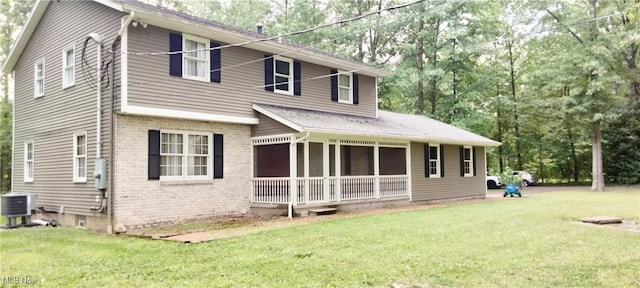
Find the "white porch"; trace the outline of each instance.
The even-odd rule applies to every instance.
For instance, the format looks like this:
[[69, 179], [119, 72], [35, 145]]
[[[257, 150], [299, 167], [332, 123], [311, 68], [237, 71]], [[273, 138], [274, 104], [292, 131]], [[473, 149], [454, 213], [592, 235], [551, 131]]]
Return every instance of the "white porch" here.
[[252, 204], [290, 204], [297, 206], [336, 205], [390, 200], [409, 199], [411, 190], [410, 171], [410, 146], [408, 142], [362, 139], [347, 139], [318, 134], [285, 134], [273, 136], [257, 137], [252, 138], [253, 178], [251, 200]]

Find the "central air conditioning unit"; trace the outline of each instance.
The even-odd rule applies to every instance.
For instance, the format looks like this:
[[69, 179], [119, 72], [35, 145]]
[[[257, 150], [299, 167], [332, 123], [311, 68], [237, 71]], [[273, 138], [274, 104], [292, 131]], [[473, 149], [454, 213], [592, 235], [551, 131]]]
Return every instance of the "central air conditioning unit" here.
[[35, 195], [33, 194], [19, 193], [13, 192], [0, 196], [0, 216], [12, 217], [25, 216], [30, 216], [36, 205], [35, 200]]

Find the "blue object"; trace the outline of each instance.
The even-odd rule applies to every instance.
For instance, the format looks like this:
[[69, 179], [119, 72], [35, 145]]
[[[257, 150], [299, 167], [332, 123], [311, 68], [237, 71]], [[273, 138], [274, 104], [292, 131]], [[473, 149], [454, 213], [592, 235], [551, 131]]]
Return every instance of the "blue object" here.
[[503, 197], [507, 197], [505, 196], [509, 195], [512, 197], [515, 195], [519, 196], [517, 197], [522, 197], [521, 193], [520, 192], [520, 185], [516, 184], [507, 184], [506, 187], [506, 189], [503, 195]]

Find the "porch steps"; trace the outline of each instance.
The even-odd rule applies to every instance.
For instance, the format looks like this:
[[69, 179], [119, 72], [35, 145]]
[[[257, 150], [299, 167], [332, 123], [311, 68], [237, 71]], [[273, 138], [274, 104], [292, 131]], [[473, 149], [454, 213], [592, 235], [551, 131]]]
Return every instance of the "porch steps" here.
[[328, 215], [337, 213], [337, 208], [318, 208], [314, 209], [310, 209], [309, 211], [309, 215], [312, 216]]

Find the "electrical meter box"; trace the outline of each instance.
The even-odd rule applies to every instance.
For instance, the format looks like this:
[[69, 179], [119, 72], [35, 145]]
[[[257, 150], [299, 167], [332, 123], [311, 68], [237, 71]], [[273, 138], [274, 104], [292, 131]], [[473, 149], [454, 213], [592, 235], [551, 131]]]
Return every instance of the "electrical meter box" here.
[[106, 189], [107, 187], [107, 163], [106, 159], [96, 159], [95, 162], [94, 179], [95, 177], [95, 188], [98, 189]]

